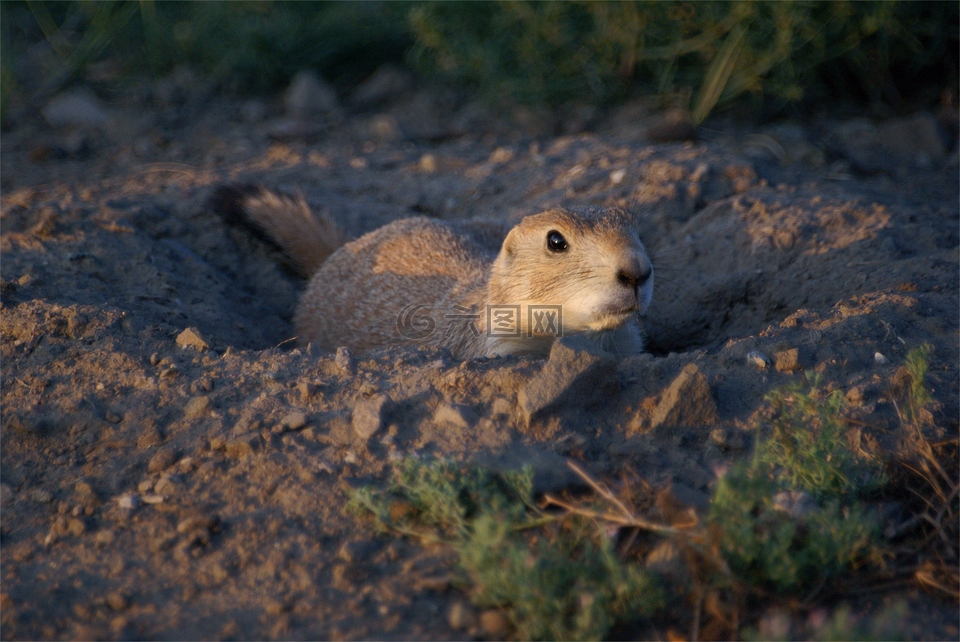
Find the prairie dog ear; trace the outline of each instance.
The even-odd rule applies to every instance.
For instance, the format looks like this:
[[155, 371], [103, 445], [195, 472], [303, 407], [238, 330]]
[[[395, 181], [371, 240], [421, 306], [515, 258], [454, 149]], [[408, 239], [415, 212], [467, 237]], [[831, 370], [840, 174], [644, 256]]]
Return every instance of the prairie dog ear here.
[[521, 242], [520, 233], [515, 226], [507, 235], [502, 245], [500, 253], [501, 257], [508, 261], [512, 261], [516, 255]]

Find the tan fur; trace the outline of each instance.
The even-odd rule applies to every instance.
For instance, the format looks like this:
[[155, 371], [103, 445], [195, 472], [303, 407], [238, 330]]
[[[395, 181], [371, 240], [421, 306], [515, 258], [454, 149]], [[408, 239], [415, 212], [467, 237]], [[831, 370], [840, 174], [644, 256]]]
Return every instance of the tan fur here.
[[[403, 344], [417, 344], [448, 348], [460, 360], [500, 354], [547, 354], [555, 337], [549, 332], [537, 335], [526, 321], [540, 309], [529, 306], [561, 306], [563, 335], [582, 334], [609, 351], [625, 356], [643, 350], [638, 316], [649, 306], [653, 272], [631, 216], [620, 209], [556, 209], [527, 217], [511, 229], [497, 222], [450, 223], [420, 217], [397, 220], [339, 248], [315, 271], [293, 317], [300, 343], [312, 343], [331, 352], [341, 345], [360, 351]], [[255, 213], [243, 202], [247, 215], [271, 235], [299, 263], [310, 266], [342, 237], [329, 222], [319, 223], [301, 198], [292, 208], [290, 198], [258, 196]], [[488, 305], [520, 305], [521, 337], [501, 337], [488, 322]], [[563, 252], [550, 251], [546, 238], [550, 231], [560, 232], [568, 243]], [[495, 248], [498, 239], [504, 239], [499, 254]]]
[[336, 224], [326, 216], [314, 214], [301, 193], [295, 198], [262, 188], [259, 193], [245, 197], [243, 204], [244, 212], [251, 222], [261, 227], [290, 257], [299, 271], [305, 276], [311, 276], [324, 261], [338, 248], [347, 241]]

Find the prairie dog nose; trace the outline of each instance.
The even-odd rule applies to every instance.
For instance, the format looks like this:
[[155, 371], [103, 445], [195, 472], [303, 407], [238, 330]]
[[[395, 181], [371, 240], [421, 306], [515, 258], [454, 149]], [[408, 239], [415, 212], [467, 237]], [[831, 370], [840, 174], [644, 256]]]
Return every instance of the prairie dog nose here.
[[646, 258], [634, 253], [624, 257], [621, 261], [617, 274], [617, 279], [621, 284], [634, 289], [638, 288], [648, 281], [652, 273], [651, 266]]

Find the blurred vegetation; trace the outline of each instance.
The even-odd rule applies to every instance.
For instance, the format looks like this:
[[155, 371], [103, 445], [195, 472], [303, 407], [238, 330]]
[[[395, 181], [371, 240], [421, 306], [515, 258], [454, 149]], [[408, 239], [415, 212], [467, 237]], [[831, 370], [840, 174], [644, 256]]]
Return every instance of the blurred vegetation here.
[[93, 63], [107, 59], [119, 61], [127, 74], [157, 76], [186, 63], [221, 86], [238, 91], [270, 91], [282, 86], [298, 69], [313, 68], [343, 90], [355, 84], [384, 62], [404, 62], [428, 77], [456, 83], [492, 101], [555, 104], [571, 101], [603, 104], [640, 92], [690, 109], [697, 122], [716, 108], [748, 96], [778, 106], [851, 98], [900, 110], [935, 101], [942, 90], [957, 88], [960, 6], [957, 2], [810, 0], [686, 2], [336, 2], [310, 3], [249, 0], [234, 2], [159, 2], [139, 0], [36, 2], [3, 1], [3, 91], [36, 86], [36, 78], [24, 77], [17, 61], [41, 44], [53, 51], [46, 86], [58, 87], [85, 74]]

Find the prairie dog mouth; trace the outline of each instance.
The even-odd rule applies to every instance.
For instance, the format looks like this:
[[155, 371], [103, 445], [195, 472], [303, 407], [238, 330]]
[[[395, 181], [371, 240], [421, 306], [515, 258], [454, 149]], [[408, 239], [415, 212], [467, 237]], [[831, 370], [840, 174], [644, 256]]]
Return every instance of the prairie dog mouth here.
[[637, 307], [633, 306], [628, 308], [622, 308], [604, 311], [588, 324], [592, 330], [600, 331], [614, 329], [624, 324], [633, 316], [637, 313]]

